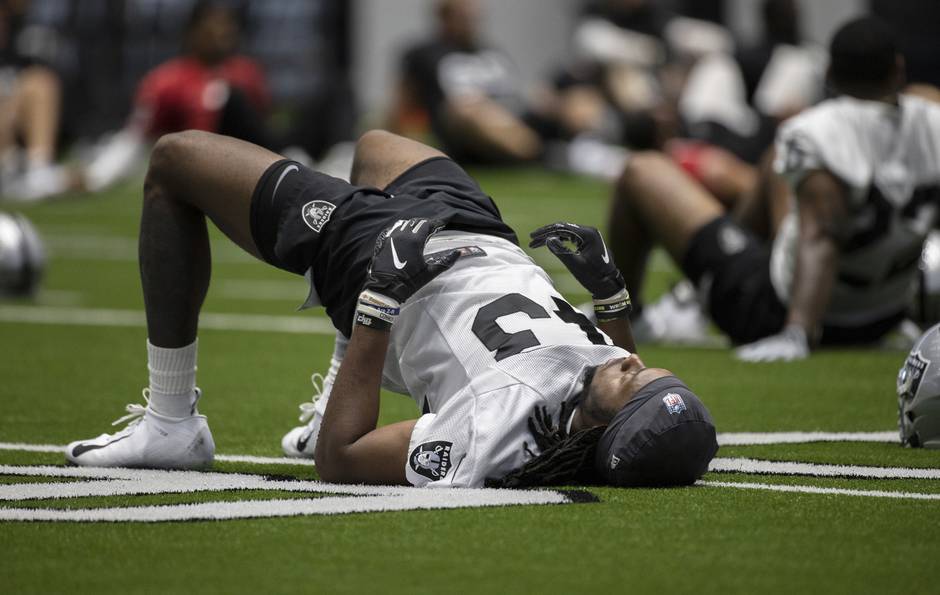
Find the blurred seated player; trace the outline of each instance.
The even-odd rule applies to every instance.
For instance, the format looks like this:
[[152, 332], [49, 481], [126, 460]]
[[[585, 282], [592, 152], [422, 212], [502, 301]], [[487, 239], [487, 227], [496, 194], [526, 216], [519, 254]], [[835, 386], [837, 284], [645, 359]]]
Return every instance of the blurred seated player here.
[[114, 135], [85, 171], [85, 186], [92, 191], [99, 191], [129, 174], [145, 154], [150, 142], [169, 132], [193, 129], [217, 132], [265, 146], [271, 146], [264, 120], [270, 104], [269, 94], [262, 68], [251, 59], [235, 53], [239, 42], [239, 28], [235, 16], [225, 3], [214, 1], [201, 1], [194, 6], [184, 36], [185, 53], [158, 66], [145, 75], [138, 86], [132, 112], [124, 129]]
[[22, 0], [5, 0], [0, 3], [0, 193], [7, 199], [23, 201], [37, 200], [66, 190], [72, 181], [65, 168], [55, 163], [61, 106], [62, 85], [59, 75], [51, 66], [52, 57], [47, 50], [55, 45], [54, 32], [31, 25], [27, 34], [27, 14], [30, 2]]
[[694, 64], [679, 97], [678, 106], [687, 136], [725, 149], [747, 162], [756, 164], [772, 143], [778, 124], [824, 98], [826, 54], [815, 45], [801, 42], [798, 4], [793, 0], [764, 0], [763, 5], [764, 37], [760, 43], [738, 48], [734, 53], [725, 51], [712, 52]]
[[[154, 148], [145, 185], [140, 237], [140, 261], [149, 337], [147, 406], [128, 406], [134, 420], [121, 432], [70, 444], [65, 456], [77, 465], [182, 468], [204, 467], [212, 463], [214, 444], [205, 419], [195, 408], [201, 393], [195, 383], [198, 316], [211, 276], [206, 216], [243, 249], [270, 264], [310, 279], [308, 305], [323, 304], [337, 331], [334, 365], [309, 425], [293, 432], [292, 455], [314, 456], [321, 479], [332, 482], [448, 486], [565, 484], [586, 481], [625, 485], [691, 484], [704, 472], [717, 447], [713, 422], [699, 399], [670, 371], [647, 367], [633, 352], [628, 319], [629, 297], [597, 230], [569, 224], [550, 225], [533, 233], [532, 246], [547, 245], [595, 297], [600, 330], [569, 305], [554, 288], [549, 278], [522, 250], [493, 202], [457, 164], [435, 149], [385, 132], [369, 132], [358, 141], [351, 183], [321, 174], [259, 147], [212, 133], [190, 131], [164, 136]], [[421, 418], [377, 427], [380, 387], [411, 395], [422, 412]]]
[[519, 85], [519, 72], [506, 54], [483, 43], [479, 38], [480, 6], [478, 0], [437, 0], [436, 5], [437, 31], [434, 37], [407, 50], [403, 56], [392, 128], [405, 133], [415, 126], [416, 115], [426, 114], [431, 130], [447, 154], [460, 162], [504, 163], [531, 160], [541, 156], [542, 147], [539, 135], [523, 118], [526, 108]]
[[[915, 284], [917, 265], [925, 237], [935, 223], [940, 185], [940, 159], [935, 149], [940, 141], [940, 107], [921, 98], [898, 93], [903, 84], [903, 57], [897, 52], [893, 33], [879, 21], [865, 17], [846, 24], [835, 34], [830, 47], [829, 84], [843, 95], [824, 102], [787, 121], [777, 134], [774, 168], [789, 188], [791, 204], [771, 246], [760, 242], [735, 216], [727, 215], [716, 199], [664, 157], [654, 153], [634, 155], [617, 187], [610, 222], [611, 250], [633, 296], [639, 296], [651, 242], [661, 242], [699, 291], [714, 322], [740, 347], [736, 355], [749, 362], [806, 358], [816, 344], [861, 344], [875, 342], [901, 322]], [[776, 184], [768, 168], [761, 186], [772, 189]]]

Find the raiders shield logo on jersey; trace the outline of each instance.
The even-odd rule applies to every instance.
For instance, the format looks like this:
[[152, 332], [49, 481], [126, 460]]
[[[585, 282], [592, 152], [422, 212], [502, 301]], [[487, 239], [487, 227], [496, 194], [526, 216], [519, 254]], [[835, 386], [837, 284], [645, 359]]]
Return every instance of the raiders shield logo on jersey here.
[[314, 231], [319, 233], [323, 227], [329, 220], [336, 207], [330, 202], [319, 200], [314, 200], [304, 205], [302, 209], [302, 216], [305, 223]]
[[434, 441], [421, 444], [413, 450], [409, 458], [410, 467], [417, 473], [433, 481], [443, 479], [447, 474], [451, 466], [450, 454], [453, 443], [444, 441]]

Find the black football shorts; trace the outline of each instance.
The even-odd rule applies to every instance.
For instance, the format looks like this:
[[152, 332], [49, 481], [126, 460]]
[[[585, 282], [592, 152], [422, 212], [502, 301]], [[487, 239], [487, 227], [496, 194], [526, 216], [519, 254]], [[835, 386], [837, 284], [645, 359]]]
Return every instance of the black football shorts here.
[[358, 186], [312, 170], [290, 160], [278, 161], [268, 168], [257, 184], [251, 203], [251, 232], [256, 245], [265, 260], [278, 268], [301, 274], [312, 271], [315, 286], [322, 302], [337, 328], [349, 336], [356, 298], [361, 290], [378, 234], [399, 219], [424, 218], [444, 220], [447, 228], [496, 236], [518, 243], [515, 233], [504, 223], [494, 202], [459, 165], [446, 157], [435, 157], [414, 165], [399, 176], [384, 189]]
[[787, 310], [777, 296], [770, 279], [770, 249], [748, 230], [744, 229], [727, 216], [722, 216], [703, 226], [693, 237], [682, 263], [683, 272], [698, 287], [706, 292], [707, 307], [712, 320], [735, 343], [747, 343], [779, 332], [786, 322]]

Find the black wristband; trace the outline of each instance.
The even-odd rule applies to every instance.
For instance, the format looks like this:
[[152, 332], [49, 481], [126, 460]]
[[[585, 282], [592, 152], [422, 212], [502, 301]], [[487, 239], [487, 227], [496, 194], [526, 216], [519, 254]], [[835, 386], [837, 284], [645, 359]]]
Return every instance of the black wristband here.
[[355, 322], [358, 325], [381, 331], [390, 331], [392, 327], [392, 323], [375, 316], [364, 313], [360, 311], [356, 313]]
[[629, 293], [623, 289], [608, 298], [600, 300], [594, 299], [594, 310], [595, 316], [598, 321], [611, 321], [629, 316], [632, 311], [632, 302]]

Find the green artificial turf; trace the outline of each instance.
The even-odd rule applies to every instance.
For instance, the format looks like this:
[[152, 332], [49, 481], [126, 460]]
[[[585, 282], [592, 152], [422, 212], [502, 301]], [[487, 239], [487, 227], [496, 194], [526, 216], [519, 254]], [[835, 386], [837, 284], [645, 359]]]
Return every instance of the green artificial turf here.
[[[940, 501], [696, 486], [669, 490], [588, 489], [600, 502], [565, 505], [397, 512], [245, 520], [144, 523], [0, 522], [0, 593], [308, 593], [414, 593], [827, 592], [832, 593], [933, 592], [933, 552], [939, 547]], [[721, 432], [821, 431], [827, 432], [888, 431], [896, 427], [895, 375], [905, 353], [897, 350], [825, 350], [802, 362], [754, 365], [737, 362], [730, 350], [652, 346], [639, 350], [647, 364], [671, 369], [702, 395]], [[0, 322], [0, 442], [55, 445], [113, 430], [107, 423], [123, 415], [123, 404], [137, 402], [146, 380], [144, 327]], [[332, 347], [330, 335], [206, 330], [200, 333], [199, 383], [205, 393], [199, 409], [210, 418], [218, 453], [279, 457], [279, 437], [296, 423], [297, 405], [311, 396], [310, 373], [325, 370]], [[38, 225], [52, 254], [47, 277], [37, 302], [11, 301], [0, 307], [140, 311], [142, 307], [136, 260], [136, 230], [140, 212], [139, 181], [98, 196], [78, 196], [20, 209]], [[522, 238], [533, 228], [558, 219], [603, 227], [609, 192], [603, 183], [528, 169], [477, 171], [481, 183]], [[254, 261], [213, 232], [213, 281], [204, 312], [324, 317], [320, 312], [297, 313], [294, 309], [305, 296], [304, 281]], [[904, 449], [894, 444], [845, 442], [721, 447], [719, 457], [885, 467], [940, 468], [940, 452]], [[1, 502], [0, 507], [76, 509], [322, 496], [308, 493], [253, 490]], [[919, 479], [877, 480], [712, 472], [705, 481], [940, 494], [940, 481]], [[315, 480], [311, 466], [217, 462], [214, 471]], [[0, 450], [0, 465], [64, 465], [61, 453]], [[550, 255], [534, 253], [574, 304], [588, 297]], [[418, 411], [411, 399], [386, 393], [382, 404], [381, 423], [414, 417]], [[646, 297], [653, 297], [681, 277], [657, 252]], [[84, 481], [71, 478], [25, 477], [3, 472], [0, 486]]]

